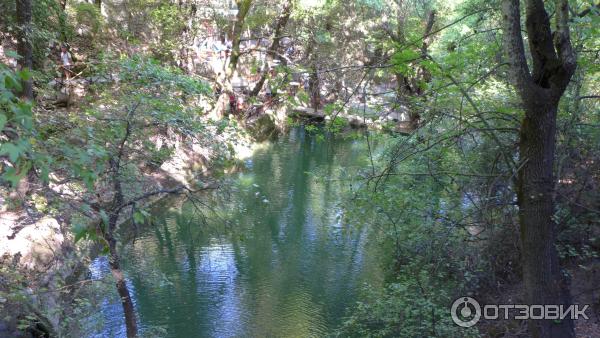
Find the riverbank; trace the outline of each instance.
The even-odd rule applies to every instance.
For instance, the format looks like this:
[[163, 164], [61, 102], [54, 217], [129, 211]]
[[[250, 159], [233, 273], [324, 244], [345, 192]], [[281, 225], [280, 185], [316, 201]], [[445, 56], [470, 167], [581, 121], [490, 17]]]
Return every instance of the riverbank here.
[[[72, 305], [78, 294], [78, 288], [86, 282], [87, 266], [99, 242], [102, 251], [105, 216], [110, 209], [116, 192], [111, 186], [115, 176], [102, 165], [102, 161], [113, 161], [105, 155], [116, 147], [131, 146], [129, 169], [135, 171], [135, 176], [120, 183], [128, 198], [137, 201], [120, 210], [116, 227], [131, 219], [144, 218], [143, 210], [170, 193], [214, 187], [221, 176], [237, 169], [236, 163], [251, 156], [255, 147], [288, 128], [296, 116], [285, 103], [272, 105], [260, 114], [251, 116], [230, 116], [216, 122], [201, 112], [210, 110], [210, 93], [192, 78], [184, 77], [141, 58], [134, 58], [120, 62], [120, 73], [109, 75], [112, 80], [85, 84], [80, 95], [71, 98], [70, 108], [49, 107], [44, 94], [33, 110], [33, 116], [45, 118], [38, 123], [46, 144], [40, 144], [39, 152], [54, 152], [56, 147], [64, 149], [65, 166], [48, 173], [48, 183], [39, 177], [23, 180], [16, 192], [2, 203], [2, 234], [6, 239], [0, 248], [3, 259], [2, 307], [5, 320], [0, 329], [8, 335], [40, 330], [59, 334], [69, 329], [64, 319], [73, 317]], [[139, 144], [137, 139], [128, 139], [129, 133], [112, 135], [103, 125], [117, 123], [114, 127], [127, 131], [132, 129], [130, 119], [134, 113], [142, 118], [136, 124], [147, 141]], [[188, 126], [171, 117], [148, 124], [148, 118], [167, 110], [171, 115], [174, 107], [188, 122]], [[156, 80], [169, 82], [173, 95], [167, 91], [155, 92]], [[137, 98], [131, 94], [147, 90], [146, 96]], [[96, 137], [106, 137], [105, 141], [94, 144]], [[116, 137], [124, 140], [107, 147]], [[151, 150], [145, 158], [138, 155], [147, 149]], [[198, 89], [203, 96], [192, 97]]]
[[[37, 184], [31, 184], [28, 193], [34, 196], [33, 204], [28, 203], [21, 207], [10, 208], [8, 199], [3, 201], [0, 222], [0, 234], [3, 239], [0, 246], [0, 255], [2, 259], [2, 280], [0, 284], [3, 321], [0, 327], [0, 335], [17, 337], [27, 333], [38, 335], [31, 330], [50, 332], [56, 334], [65, 330], [61, 323], [66, 318], [71, 318], [74, 314], [69, 311], [75, 298], [67, 294], [77, 295], [77, 289], [85, 283], [87, 267], [95, 244], [89, 241], [80, 241], [75, 245], [77, 233], [72, 230], [80, 222], [75, 214], [82, 202], [74, 194], [74, 187], [69, 181], [62, 184], [51, 184], [49, 189], [37, 189]], [[156, 169], [138, 168], [145, 171], [143, 180], [135, 182], [135, 189], [142, 192], [169, 190], [181, 185], [192, 186], [200, 176], [209, 185], [216, 166], [221, 166], [221, 160], [212, 149], [176, 132], [172, 132], [153, 135], [154, 141], [174, 150], [169, 159]], [[232, 129], [215, 137], [215, 142], [223, 142], [229, 139], [236, 139], [236, 144], [225, 159], [232, 163], [252, 152], [252, 142], [249, 136], [242, 131]], [[140, 202], [137, 208], [142, 209], [161, 200], [168, 193], [162, 193]], [[120, 225], [131, 218], [131, 212], [123, 212], [119, 221]], [[98, 217], [88, 221], [88, 227], [101, 223], [102, 219]], [[69, 112], [55, 111], [57, 115]]]
[[[235, 166], [237, 161], [251, 153], [254, 140], [235, 120], [228, 118], [213, 122], [203, 113], [209, 91], [203, 83], [141, 58], [120, 61], [117, 80], [85, 86], [85, 93], [67, 109], [48, 106], [42, 94], [32, 108], [33, 130], [24, 130], [23, 135], [33, 134], [38, 142], [30, 142], [24, 153], [35, 168], [30, 174], [18, 180], [16, 189], [2, 188], [0, 225], [2, 266], [0, 284], [0, 335], [18, 337], [68, 334], [77, 317], [84, 315], [85, 306], [75, 304], [86, 299], [79, 294], [79, 287], [87, 283], [87, 267], [94, 247], [107, 248], [107, 219], [114, 216], [116, 229], [128, 219], [143, 217], [145, 208], [168, 194], [212, 188], [219, 177]], [[122, 202], [115, 203], [117, 194], [122, 194]]]
[[[100, 249], [94, 241], [76, 241], [77, 233], [72, 230], [78, 220], [74, 218], [74, 207], [81, 202], [72, 197], [74, 188], [68, 181], [62, 184], [53, 183], [45, 194], [32, 188], [29, 193], [38, 194], [38, 204], [29, 206], [25, 209], [9, 211], [5, 208], [2, 213], [2, 236], [7, 238], [0, 247], [4, 263], [3, 276], [8, 276], [4, 288], [6, 293], [4, 309], [12, 309], [2, 317], [7, 319], [1, 328], [9, 336], [19, 336], [22, 327], [31, 328], [34, 321], [40, 330], [55, 333], [70, 329], [60, 322], [75, 315], [69, 310], [58, 311], [54, 309], [70, 309], [75, 299], [79, 288], [90, 282], [87, 275], [88, 265]], [[274, 122], [272, 116], [264, 115], [245, 127], [252, 132], [253, 136], [240, 127], [226, 128], [218, 133], [216, 129], [212, 142], [218, 143], [236, 140], [228, 149], [227, 159], [220, 158], [213, 149], [173, 130], [149, 136], [153, 143], [169, 147], [174, 150], [163, 164], [153, 170], [138, 167], [144, 171], [143, 180], [134, 182], [139, 193], [172, 189], [180, 185], [195, 186], [199, 178], [208, 185], [222, 175], [238, 170], [236, 163], [249, 159], [256, 149], [260, 149], [274, 135], [285, 131], [281, 129], [285, 120]], [[170, 194], [162, 193], [140, 202], [137, 209], [149, 209]], [[60, 197], [64, 205], [59, 210], [48, 207], [51, 198]], [[119, 225], [130, 221], [132, 216], [130, 210], [121, 214]], [[80, 112], [60, 110], [53, 113], [67, 117]], [[9, 284], [18, 284], [17, 280], [27, 281], [20, 287], [8, 289]], [[11, 298], [19, 298], [19, 304], [28, 304], [18, 310]], [[100, 224], [103, 220], [98, 217], [90, 222]]]

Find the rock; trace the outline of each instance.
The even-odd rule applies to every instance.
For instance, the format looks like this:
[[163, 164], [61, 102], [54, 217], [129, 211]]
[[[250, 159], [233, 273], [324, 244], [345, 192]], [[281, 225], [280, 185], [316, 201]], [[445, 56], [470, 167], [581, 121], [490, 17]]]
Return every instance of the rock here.
[[4, 238], [0, 242], [0, 255], [9, 255], [14, 257], [21, 256], [16, 263], [25, 268], [30, 269], [41, 268], [51, 263], [60, 252], [65, 239], [61, 231], [60, 226], [55, 218], [45, 217], [33, 224], [25, 225], [19, 230], [15, 219], [12, 225], [7, 222], [0, 225], [2, 229], [1, 233]]
[[261, 142], [269, 139], [276, 135], [278, 130], [275, 122], [273, 118], [269, 115], [261, 115], [257, 118], [251, 121], [247, 121], [247, 126], [249, 129], [251, 134], [256, 141]]

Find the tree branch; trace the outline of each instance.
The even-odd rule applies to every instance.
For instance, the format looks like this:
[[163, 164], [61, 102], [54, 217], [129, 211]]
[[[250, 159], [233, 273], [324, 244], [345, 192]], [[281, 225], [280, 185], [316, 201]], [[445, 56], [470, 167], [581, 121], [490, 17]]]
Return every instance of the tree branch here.
[[503, 34], [505, 54], [509, 55], [510, 65], [510, 72], [517, 86], [523, 88], [529, 87], [531, 83], [531, 75], [527, 64], [521, 32], [520, 15], [520, 9], [519, 0], [504, 0], [502, 5], [503, 17], [504, 15], [503, 26], [504, 34]]
[[114, 211], [115, 215], [116, 214], [120, 213], [123, 209], [136, 203], [147, 199], [154, 196], [164, 194], [178, 194], [186, 192], [191, 193], [196, 193], [202, 191], [217, 189], [217, 186], [211, 186], [195, 190], [193, 190], [187, 187], [182, 185], [175, 188], [169, 189], [160, 189], [145, 193], [134, 198], [118, 206]]
[[555, 83], [561, 95], [568, 84], [572, 75], [575, 71], [576, 65], [576, 61], [571, 42], [568, 24], [569, 18], [569, 11], [568, 0], [556, 0], [556, 20], [557, 30], [555, 33], [555, 39], [554, 43], [558, 52], [562, 66], [562, 76], [552, 78], [559, 83]]
[[542, 0], [527, 0], [526, 5], [526, 22], [527, 36], [530, 48], [530, 52], [532, 57], [533, 69], [532, 74], [534, 82], [544, 88], [549, 88], [548, 81], [553, 72], [551, 71], [559, 66], [559, 60], [553, 44], [549, 18]]
[[590, 13], [593, 9], [598, 10], [598, 9], [600, 6], [600, 2], [594, 5], [589, 7], [577, 14], [578, 17], [583, 17]]

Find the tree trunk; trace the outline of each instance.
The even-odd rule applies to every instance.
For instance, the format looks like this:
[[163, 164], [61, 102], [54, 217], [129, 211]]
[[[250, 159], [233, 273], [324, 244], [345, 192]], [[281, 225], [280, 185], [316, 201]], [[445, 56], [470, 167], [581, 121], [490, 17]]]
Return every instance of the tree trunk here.
[[123, 273], [120, 267], [120, 260], [116, 248], [116, 240], [112, 237], [109, 242], [109, 248], [110, 254], [109, 263], [112, 275], [115, 280], [115, 284], [120, 298], [124, 314], [126, 329], [127, 338], [132, 338], [137, 336], [137, 324], [134, 306], [133, 302], [126, 284], [126, 281]]
[[[553, 40], [549, 19], [542, 0], [526, 0], [526, 25], [533, 69], [530, 73], [524, 48], [522, 35], [519, 0], [503, 0], [503, 25], [505, 54], [509, 57], [511, 77], [516, 90], [522, 101], [525, 114], [520, 130], [519, 150], [520, 168], [516, 184], [518, 197], [523, 276], [525, 292], [525, 303], [530, 304], [570, 306], [571, 302], [567, 281], [560, 271], [559, 259], [555, 244], [557, 233], [556, 226], [553, 220], [554, 208], [554, 180], [553, 173], [555, 150], [556, 116], [560, 99], [570, 81], [576, 67], [575, 59], [570, 40], [568, 24], [568, 0], [556, 0], [556, 29]], [[574, 337], [574, 324], [569, 317], [559, 322], [552, 320], [528, 320], [529, 336], [536, 338], [565, 338]]]
[[[418, 66], [412, 66], [417, 69], [416, 76], [410, 78], [404, 74], [398, 73], [395, 74], [397, 84], [396, 95], [397, 100], [400, 110], [404, 112], [405, 108], [408, 115], [410, 129], [414, 130], [418, 128], [420, 121], [420, 114], [409, 106], [408, 97], [421, 96], [423, 92], [421, 85], [422, 82], [431, 82], [431, 74], [425, 68]], [[405, 26], [406, 18], [406, 11], [405, 4], [403, 0], [396, 1], [399, 8], [397, 18], [397, 27], [395, 33], [390, 32], [389, 34], [393, 41], [405, 48], [410, 48], [410, 46], [406, 46]], [[433, 10], [428, 10], [425, 19], [425, 25], [423, 35], [423, 42], [420, 48], [420, 52], [421, 58], [426, 59], [428, 52], [428, 48], [431, 41], [430, 35], [434, 25], [436, 12]]]
[[311, 72], [309, 76], [309, 87], [311, 103], [312, 108], [316, 110], [315, 111], [319, 109], [321, 105], [321, 100], [320, 83], [318, 74], [318, 70], [316, 66], [317, 61], [315, 60], [311, 68]]
[[131, 117], [135, 111], [134, 107], [129, 113], [126, 128], [125, 137], [121, 140], [116, 158], [110, 158], [109, 163], [111, 168], [114, 193], [108, 221], [108, 228], [104, 234], [104, 238], [108, 244], [109, 252], [109, 263], [111, 270], [122, 306], [125, 320], [127, 337], [132, 338], [137, 336], [137, 324], [134, 306], [129, 291], [127, 287], [125, 278], [120, 266], [120, 259], [117, 249], [117, 242], [115, 236], [119, 216], [124, 200], [120, 174], [121, 162], [124, 155], [124, 151], [125, 145], [131, 134]]
[[238, 0], [237, 2], [238, 12], [236, 17], [236, 21], [234, 25], [232, 37], [232, 48], [230, 61], [229, 66], [227, 70], [230, 78], [236, 70], [240, 55], [240, 44], [245, 18], [250, 8], [252, 1], [250, 0]]
[[[126, 327], [126, 333], [128, 338], [137, 337], [137, 321], [133, 302], [129, 291], [127, 287], [125, 278], [120, 266], [120, 258], [118, 254], [116, 240], [113, 233], [115, 232], [119, 213], [113, 211], [109, 217], [109, 224], [108, 229], [104, 236], [109, 248], [109, 264], [113, 278], [115, 279], [115, 283], [120, 300], [122, 305]], [[119, 189], [115, 193], [115, 197], [113, 202], [113, 206], [117, 206], [123, 204], [123, 197], [120, 188], [120, 181], [115, 178], [115, 186]]]
[[[32, 17], [32, 7], [31, 0], [16, 0], [16, 17], [18, 26], [17, 33], [17, 51], [20, 57], [17, 61], [19, 70], [23, 70], [28, 71], [31, 77], [31, 73], [33, 62], [33, 49], [31, 39], [32, 29], [31, 25]], [[11, 199], [22, 202], [27, 195], [30, 189], [31, 176], [29, 172], [17, 183], [17, 189], [10, 194]], [[33, 101], [33, 93], [32, 78], [25, 80], [21, 80], [21, 92], [18, 93], [23, 100]], [[8, 134], [10, 138], [16, 140], [19, 136], [15, 131]]]
[[[21, 57], [18, 61], [19, 69], [31, 71], [33, 60], [33, 49], [31, 41], [32, 27], [31, 29], [32, 9], [31, 0], [16, 0], [16, 8], [17, 24], [18, 24], [17, 49], [18, 53]], [[33, 94], [32, 79], [22, 80], [22, 86], [21, 97], [27, 100], [33, 100]]]
[[[422, 59], [425, 60], [428, 56], [428, 48], [431, 42], [431, 34], [435, 20], [436, 11], [430, 10], [427, 15], [425, 30], [423, 36], [423, 41], [420, 52]], [[431, 73], [427, 69], [423, 67], [419, 67], [418, 74], [418, 81], [422, 82], [427, 83], [431, 82]], [[416, 95], [423, 95], [423, 90], [421, 86], [417, 84], [416, 89]]]
[[268, 69], [268, 64], [263, 71], [259, 80], [255, 85], [249, 95], [252, 97], [256, 97], [260, 92], [266, 81], [266, 78], [269, 70]]
[[[521, 163], [525, 163], [519, 173], [517, 185], [521, 237], [523, 278], [525, 289], [525, 296], [528, 304], [555, 304], [567, 306], [571, 304], [567, 281], [561, 274], [556, 246], [556, 226], [552, 218], [554, 211], [554, 190], [553, 165], [554, 161], [557, 103], [550, 100], [544, 100], [542, 95], [540, 100], [535, 100], [527, 105], [525, 118], [521, 126], [519, 150]], [[573, 321], [566, 319], [561, 322], [550, 320], [530, 320], [529, 329], [530, 337], [573, 337]]]
[[317, 43], [314, 36], [312, 36], [306, 51], [306, 57], [308, 58], [310, 66], [310, 71], [308, 79], [308, 88], [310, 100], [311, 107], [316, 110], [319, 109], [321, 101], [320, 88], [319, 76], [318, 71], [318, 53], [316, 45]]
[[[407, 86], [409, 90], [411, 90], [412, 94], [421, 97], [423, 93], [423, 84], [431, 82], [431, 74], [427, 69], [421, 66], [417, 66], [417, 74], [412, 86]], [[434, 25], [436, 12], [432, 10], [428, 11], [423, 38], [423, 42], [420, 50], [421, 58], [426, 61], [428, 55], [428, 48], [431, 41], [430, 35]], [[416, 130], [420, 124], [421, 116], [417, 110], [409, 108], [408, 112], [409, 120], [409, 125], [411, 130]], [[422, 98], [423, 102], [427, 100], [426, 98]]]
[[192, 3], [188, 3], [180, 0], [178, 3], [179, 12], [186, 18], [186, 22], [181, 32], [181, 36], [179, 48], [178, 63], [179, 68], [187, 74], [192, 74], [194, 70], [193, 53], [190, 53], [189, 45], [192, 45], [194, 38], [193, 30], [194, 20], [196, 16], [196, 6]]
[[236, 70], [240, 55], [240, 44], [245, 18], [252, 4], [252, 0], [237, 0], [236, 2], [238, 10], [236, 17], [236, 21], [233, 28], [232, 39], [232, 48], [230, 60], [224, 72], [217, 81], [222, 90], [222, 92], [219, 97], [213, 112], [216, 118], [220, 118], [224, 116], [227, 108], [230, 96], [234, 94], [232, 84], [231, 85], [232, 78]]
[[[275, 30], [273, 40], [267, 52], [267, 56], [273, 58], [277, 58], [276, 52], [280, 42], [281, 38], [282, 31], [286, 26], [288, 21], [291, 14], [292, 6], [292, 1], [287, 1], [277, 21]], [[254, 87], [250, 94], [253, 97], [258, 95], [263, 86], [269, 70], [267, 65], [263, 71], [259, 80]]]

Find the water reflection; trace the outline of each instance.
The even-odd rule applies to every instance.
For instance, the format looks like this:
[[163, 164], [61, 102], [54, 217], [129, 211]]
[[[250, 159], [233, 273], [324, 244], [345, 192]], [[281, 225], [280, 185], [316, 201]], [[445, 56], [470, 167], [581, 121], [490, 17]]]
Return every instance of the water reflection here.
[[[347, 172], [366, 164], [365, 151], [359, 142], [330, 137], [321, 143], [301, 129], [295, 129], [286, 137], [254, 155], [248, 162], [247, 170], [235, 177], [230, 193], [216, 197], [213, 202], [218, 208], [218, 218], [207, 211], [204, 220], [190, 202], [160, 212], [160, 221], [128, 247], [125, 265], [142, 329], [164, 327], [170, 337], [311, 337], [322, 336], [340, 323], [347, 306], [352, 305], [362, 282], [374, 280], [378, 275], [377, 267], [365, 245], [365, 233], [343, 225], [339, 194], [347, 187]], [[102, 309], [105, 319], [104, 336], [124, 336], [119, 303], [106, 302]], [[106, 271], [100, 258], [94, 265], [95, 270]], [[309, 172], [331, 180], [316, 179]]]

